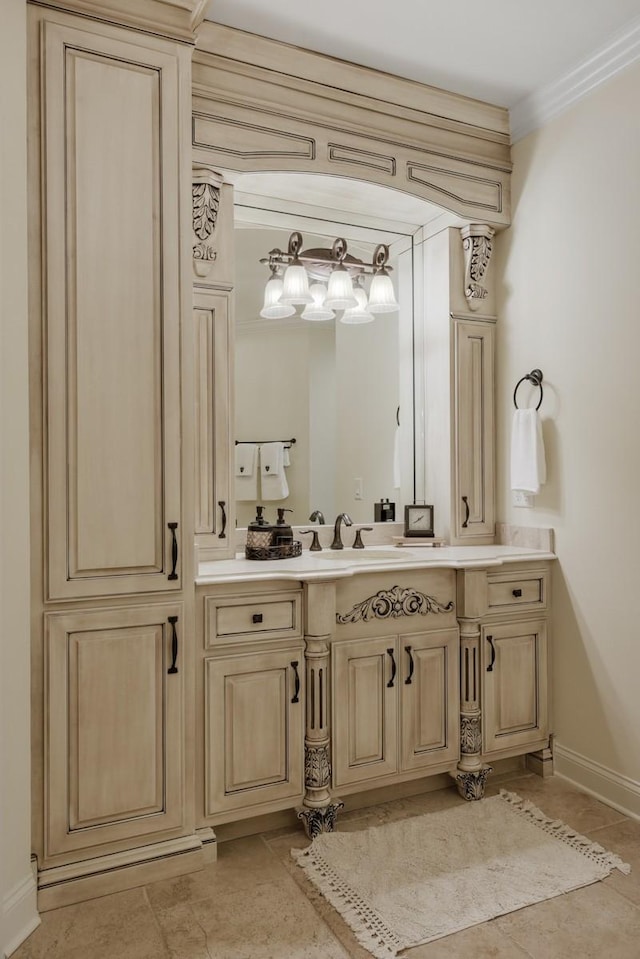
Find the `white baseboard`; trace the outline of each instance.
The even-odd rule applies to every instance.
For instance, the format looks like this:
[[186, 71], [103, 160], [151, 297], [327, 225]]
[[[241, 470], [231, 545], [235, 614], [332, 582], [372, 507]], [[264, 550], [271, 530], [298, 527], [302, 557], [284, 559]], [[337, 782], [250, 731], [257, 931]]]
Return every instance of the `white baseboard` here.
[[18, 883], [4, 898], [2, 904], [2, 928], [4, 941], [1, 946], [4, 959], [8, 959], [32, 932], [37, 928], [41, 921], [37, 909], [37, 887], [35, 877], [31, 874]]
[[556, 738], [553, 749], [555, 774], [571, 782], [586, 792], [629, 817], [640, 820], [640, 783], [584, 756], [564, 746]]

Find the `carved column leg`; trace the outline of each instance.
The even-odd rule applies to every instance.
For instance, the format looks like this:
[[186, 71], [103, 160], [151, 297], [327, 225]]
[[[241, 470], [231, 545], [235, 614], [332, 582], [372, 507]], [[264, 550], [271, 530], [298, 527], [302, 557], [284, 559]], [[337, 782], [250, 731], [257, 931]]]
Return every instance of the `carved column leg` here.
[[305, 635], [306, 689], [305, 778], [305, 792], [303, 805], [297, 812], [310, 839], [323, 832], [333, 831], [337, 813], [344, 804], [339, 800], [332, 799], [330, 790], [331, 776], [330, 751], [329, 688], [330, 678], [330, 643], [332, 626], [335, 621], [335, 587], [331, 584], [307, 584], [307, 619]]
[[478, 621], [460, 620], [461, 642], [461, 718], [460, 722], [461, 756], [457, 771], [454, 775], [460, 795], [467, 800], [481, 799], [484, 794], [486, 778], [492, 770], [490, 766], [484, 765], [481, 758], [482, 742], [480, 689], [481, 679], [480, 631]]

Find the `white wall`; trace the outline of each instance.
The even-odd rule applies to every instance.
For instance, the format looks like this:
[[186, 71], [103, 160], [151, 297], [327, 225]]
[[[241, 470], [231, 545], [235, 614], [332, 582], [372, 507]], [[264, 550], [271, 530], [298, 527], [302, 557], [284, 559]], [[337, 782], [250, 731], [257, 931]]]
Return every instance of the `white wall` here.
[[[640, 64], [635, 64], [556, 120], [514, 145], [514, 222], [497, 240], [497, 266], [502, 285], [499, 293], [498, 384], [498, 516], [514, 524], [555, 527], [558, 558], [553, 585], [553, 663], [557, 770], [640, 816], [640, 627], [635, 605], [640, 585], [640, 126], [638, 121]], [[532, 510], [511, 508], [508, 487], [508, 443], [514, 383], [536, 366], [544, 373], [543, 427], [548, 461], [548, 481]]]
[[35, 899], [35, 885], [30, 866], [29, 556], [28, 389], [26, 241], [26, 0], [2, 0], [0, 39], [0, 241], [0, 531], [0, 809], [0, 897], [1, 907], [0, 954], [9, 955], [38, 923]]

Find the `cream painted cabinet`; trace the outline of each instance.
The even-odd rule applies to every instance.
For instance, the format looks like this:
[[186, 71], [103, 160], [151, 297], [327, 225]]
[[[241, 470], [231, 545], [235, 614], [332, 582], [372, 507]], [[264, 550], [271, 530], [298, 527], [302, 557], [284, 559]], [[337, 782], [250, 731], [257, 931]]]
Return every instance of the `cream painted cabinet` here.
[[181, 357], [180, 324], [184, 286], [181, 276], [181, 177], [189, 177], [180, 167], [184, 127], [181, 72], [188, 67], [188, 51], [177, 43], [56, 12], [37, 10], [43, 86], [40, 121], [43, 143], [41, 174], [45, 385], [46, 598], [53, 600], [181, 589], [183, 551], [190, 548], [181, 513]]
[[244, 652], [206, 659], [204, 663], [205, 705], [205, 818], [209, 822], [260, 814], [278, 807], [293, 805], [303, 794], [304, 700], [304, 655], [302, 645], [257, 652]]
[[50, 863], [99, 855], [107, 849], [144, 843], [178, 834], [183, 826], [183, 704], [185, 673], [183, 651], [183, 605], [157, 603], [148, 605], [49, 613], [45, 616], [46, 714], [45, 804], [46, 808], [45, 859]]
[[333, 704], [333, 775], [336, 788], [385, 777], [432, 770], [434, 766], [450, 767], [458, 758], [458, 633], [456, 629], [447, 629], [334, 642], [331, 649]]
[[494, 327], [492, 323], [453, 319], [455, 387], [453, 502], [454, 534], [459, 543], [472, 542], [480, 536], [485, 541], [495, 533], [494, 454]]
[[540, 748], [541, 742], [548, 740], [547, 687], [547, 648], [546, 625], [543, 620], [526, 620], [521, 622], [500, 622], [482, 626], [482, 645], [483, 667], [482, 679], [483, 701], [483, 753], [490, 754], [509, 749], [527, 750], [522, 747]]
[[202, 289], [194, 293], [195, 354], [196, 440], [196, 467], [195, 522], [196, 542], [209, 559], [233, 555], [235, 547], [235, 493], [232, 487], [233, 412], [232, 384], [233, 330], [231, 324], [231, 306], [228, 294]]

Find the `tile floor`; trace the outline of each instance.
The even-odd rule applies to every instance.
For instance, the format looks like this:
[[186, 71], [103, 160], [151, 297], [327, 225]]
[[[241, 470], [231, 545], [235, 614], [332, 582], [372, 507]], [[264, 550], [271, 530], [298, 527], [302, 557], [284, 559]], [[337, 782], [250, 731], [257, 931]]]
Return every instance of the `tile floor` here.
[[[285, 829], [220, 844], [217, 863], [192, 874], [45, 913], [37, 931], [14, 953], [13, 959], [371, 959], [339, 916], [311, 886], [289, 855], [290, 848], [307, 844], [303, 833]], [[523, 773], [488, 784], [488, 795], [507, 787], [537, 804], [550, 816], [558, 818], [617, 853], [633, 867], [630, 877], [615, 872], [602, 882], [527, 908], [429, 944], [406, 950], [407, 959], [550, 959], [640, 959], [640, 822], [633, 821], [558, 779], [543, 779]], [[455, 805], [461, 801], [453, 788], [343, 814], [339, 819], [340, 829], [353, 830]]]

